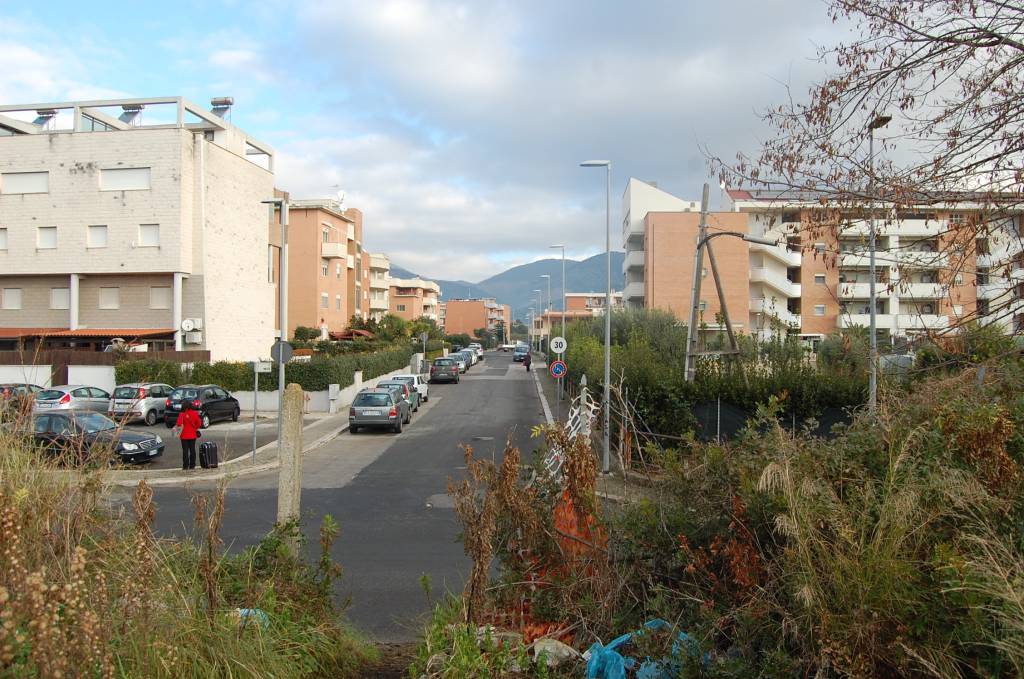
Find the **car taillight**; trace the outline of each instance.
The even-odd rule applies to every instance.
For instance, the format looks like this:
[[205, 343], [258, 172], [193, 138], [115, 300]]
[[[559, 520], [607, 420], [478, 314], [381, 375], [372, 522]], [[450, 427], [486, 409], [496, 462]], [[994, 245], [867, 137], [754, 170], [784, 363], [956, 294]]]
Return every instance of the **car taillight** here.
[[349, 415], [353, 417], [356, 416], [356, 409], [353, 407], [351, 407], [349, 413]]
[[61, 404], [65, 404], [70, 403], [71, 399], [71, 398], [70, 394], [66, 393], [60, 398], [59, 403]]
[[397, 417], [397, 409], [393, 407], [390, 411], [389, 413], [389, 417], [393, 417], [391, 418]]
[[194, 400], [192, 406], [193, 404], [193, 408], [198, 409], [201, 407], [201, 404], [199, 400]]
[[169, 408], [171, 405], [171, 400], [172, 399], [168, 398], [166, 399], [165, 400], [165, 408]]

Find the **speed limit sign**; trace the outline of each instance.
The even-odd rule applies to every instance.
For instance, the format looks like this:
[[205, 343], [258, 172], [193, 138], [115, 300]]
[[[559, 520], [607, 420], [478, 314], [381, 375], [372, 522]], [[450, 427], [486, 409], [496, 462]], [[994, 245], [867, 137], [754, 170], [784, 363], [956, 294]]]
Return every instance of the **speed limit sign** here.
[[551, 339], [550, 344], [551, 350], [557, 354], [561, 355], [566, 351], [567, 347], [567, 342], [564, 337], [558, 336]]

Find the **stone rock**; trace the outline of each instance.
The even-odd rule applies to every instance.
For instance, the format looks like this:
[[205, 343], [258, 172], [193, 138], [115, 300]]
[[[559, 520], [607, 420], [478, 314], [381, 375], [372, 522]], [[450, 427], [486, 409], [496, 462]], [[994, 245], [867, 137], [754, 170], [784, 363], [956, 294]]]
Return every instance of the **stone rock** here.
[[546, 663], [549, 668], [557, 667], [566, 663], [566, 662], [578, 660], [582, 657], [575, 649], [557, 640], [553, 639], [542, 638], [534, 642], [533, 647], [533, 658], [536, 663], [538, 661], [542, 653], [546, 654]]

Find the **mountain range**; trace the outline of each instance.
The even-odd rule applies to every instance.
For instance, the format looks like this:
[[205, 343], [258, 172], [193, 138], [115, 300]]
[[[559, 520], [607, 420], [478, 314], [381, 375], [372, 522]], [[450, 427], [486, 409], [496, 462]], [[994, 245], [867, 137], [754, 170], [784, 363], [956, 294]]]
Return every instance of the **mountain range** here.
[[[511, 306], [513, 319], [527, 319], [528, 309], [536, 304], [536, 294], [532, 290], [541, 289], [546, 299], [547, 293], [547, 280], [539, 277], [546, 274], [551, 276], [551, 307], [555, 310], [561, 310], [562, 260], [558, 258], [549, 258], [517, 266], [475, 283], [462, 280], [445, 280], [419, 276], [437, 282], [441, 289], [441, 299], [493, 297], [500, 303]], [[566, 286], [567, 292], [600, 292], [605, 289], [606, 275], [606, 255], [599, 254], [583, 260], [565, 259]], [[612, 251], [612, 288], [616, 291], [622, 290], [623, 283], [622, 268], [625, 254], [619, 251]], [[391, 276], [402, 278], [411, 278], [419, 275], [392, 263]]]

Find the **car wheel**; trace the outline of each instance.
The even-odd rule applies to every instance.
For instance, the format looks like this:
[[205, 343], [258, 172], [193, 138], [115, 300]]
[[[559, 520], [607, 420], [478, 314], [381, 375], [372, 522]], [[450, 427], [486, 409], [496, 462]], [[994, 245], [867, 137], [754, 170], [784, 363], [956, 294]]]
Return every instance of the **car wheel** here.
[[145, 422], [147, 426], [152, 426], [156, 424], [157, 420], [157, 415], [156, 410], [151, 410], [146, 413], [145, 418]]
[[358, 430], [358, 427], [349, 425], [351, 426], [349, 428], [349, 432], [352, 436], [353, 435], [357, 434]]
[[394, 433], [401, 434], [403, 425], [401, 419], [399, 419], [396, 423], [393, 428]]
[[237, 406], [233, 411], [232, 416], [232, 421], [236, 423], [239, 419], [240, 415], [240, 410]]
[[210, 427], [211, 421], [209, 415], [204, 412], [201, 417], [201, 424], [203, 429]]

